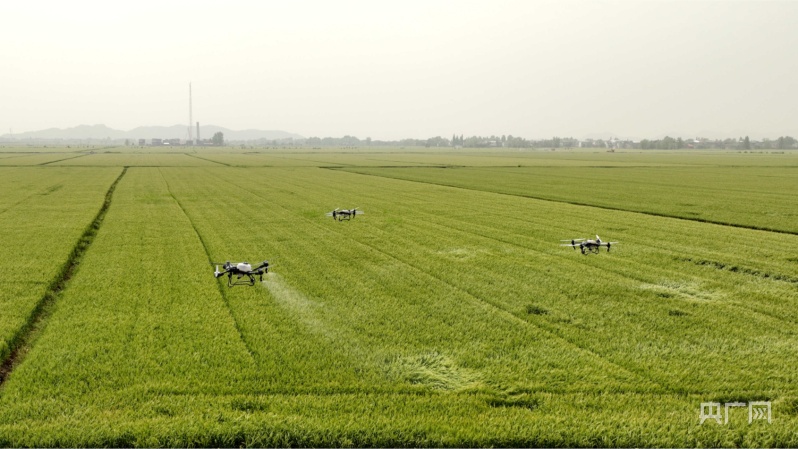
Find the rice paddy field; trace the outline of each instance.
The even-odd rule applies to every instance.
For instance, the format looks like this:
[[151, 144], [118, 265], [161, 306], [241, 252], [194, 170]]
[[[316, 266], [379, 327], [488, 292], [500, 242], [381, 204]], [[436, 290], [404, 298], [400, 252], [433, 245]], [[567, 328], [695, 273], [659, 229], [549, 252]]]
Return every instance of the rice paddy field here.
[[[0, 246], [5, 269], [0, 284], [0, 446], [374, 446], [771, 447], [798, 446], [798, 163], [798, 153], [525, 151], [429, 149], [144, 149], [0, 148]], [[226, 278], [214, 279], [212, 261], [270, 261], [272, 270], [253, 286], [227, 287]], [[561, 242], [596, 236], [621, 243], [586, 257]], [[356, 206], [366, 212], [349, 221], [334, 222], [325, 212]], [[770, 422], [752, 407], [770, 403]], [[717, 404], [709, 417], [701, 403]]]

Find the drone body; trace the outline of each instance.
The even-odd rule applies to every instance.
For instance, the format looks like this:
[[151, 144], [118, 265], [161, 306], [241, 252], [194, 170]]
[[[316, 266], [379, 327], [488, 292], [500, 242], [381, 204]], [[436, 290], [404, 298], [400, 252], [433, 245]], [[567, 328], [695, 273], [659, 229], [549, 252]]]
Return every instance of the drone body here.
[[[222, 265], [222, 271], [219, 270], [219, 263], [213, 263], [216, 267], [214, 273], [215, 279], [227, 274], [228, 278], [228, 287], [232, 287], [236, 285], [249, 285], [251, 286], [255, 284], [255, 276], [259, 276], [260, 281], [263, 281], [263, 274], [268, 273], [269, 264], [266, 260], [258, 266], [254, 268], [247, 262], [242, 262], [234, 264], [228, 261]], [[236, 281], [233, 280], [233, 276], [236, 276]], [[247, 279], [242, 280], [245, 275]]]
[[[574, 248], [574, 251], [578, 246], [584, 256], [591, 253], [598, 254], [601, 246], [606, 246], [608, 253], [612, 245], [620, 243], [618, 242], [603, 242], [597, 234], [595, 239], [571, 239], [569, 244], [563, 244], [560, 246], [569, 246]], [[567, 242], [569, 240], [563, 240]]]
[[337, 208], [325, 215], [330, 216], [335, 220], [341, 221], [345, 220], [349, 220], [353, 218], [357, 215], [361, 215], [364, 213], [362, 210], [358, 210], [358, 208], [348, 209], [341, 209]]

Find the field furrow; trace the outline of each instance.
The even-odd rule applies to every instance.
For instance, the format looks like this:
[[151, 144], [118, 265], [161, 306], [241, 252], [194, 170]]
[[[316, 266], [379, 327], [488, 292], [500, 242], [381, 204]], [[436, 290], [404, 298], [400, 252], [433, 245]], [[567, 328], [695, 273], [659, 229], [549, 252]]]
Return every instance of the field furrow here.
[[9, 268], [3, 278], [0, 293], [0, 360], [5, 360], [20, 338], [24, 328], [29, 325], [39, 304], [74, 250], [82, 234], [102, 206], [104, 196], [109, 187], [121, 170], [113, 169], [72, 172], [56, 169], [34, 168], [17, 168], [0, 179], [0, 190], [9, 193], [4, 195], [5, 205], [0, 214], [0, 219], [6, 225], [0, 239], [2, 259], [6, 261]]
[[717, 168], [695, 167], [594, 167], [584, 168], [562, 167], [519, 167], [491, 168], [479, 167], [449, 168], [385, 168], [351, 167], [345, 169], [355, 172], [455, 187], [584, 205], [589, 205], [611, 209], [632, 211], [677, 218], [798, 234], [796, 223], [798, 172], [793, 166], [774, 167], [731, 167]]
[[[433, 149], [409, 152], [394, 148], [289, 148], [262, 150], [236, 148], [105, 148], [0, 157], [0, 165], [28, 157], [46, 167], [0, 167], [0, 242], [14, 268], [0, 284], [0, 336], [19, 333], [42, 298], [52, 296], [43, 324], [27, 334], [24, 353], [0, 388], [0, 446], [492, 446], [795, 446], [798, 421], [798, 259], [788, 250], [798, 244], [790, 218], [795, 212], [796, 155], [655, 152], [619, 153]], [[729, 426], [698, 422], [701, 402], [771, 401], [773, 422], [747, 423], [747, 409], [733, 410]], [[270, 261], [270, 272], [250, 286], [227, 287], [227, 277], [213, 278], [214, 264]], [[586, 257], [561, 242], [598, 235], [618, 244]], [[334, 208], [355, 208], [366, 212], [341, 223], [325, 215]]]
[[[400, 216], [413, 216], [417, 219], [403, 222], [401, 231], [388, 232], [370, 227], [359, 228], [358, 238], [380, 242], [396, 256], [405, 261], [425, 260], [425, 270], [447, 278], [454, 284], [479, 297], [508, 304], [506, 308], [529, 319], [528, 307], [536, 307], [535, 301], [543, 301], [552, 313], [534, 319], [554, 323], [595, 351], [611, 357], [619, 363], [630, 364], [637, 370], [646, 370], [667, 384], [682, 385], [691, 377], [689, 384], [701, 391], [745, 387], [760, 373], [745, 373], [727, 353], [734, 354], [746, 345], [755, 354], [760, 340], [775, 337], [791, 339], [796, 326], [769, 315], [754, 314], [744, 308], [758, 309], [757, 302], [713, 280], [714, 272], [705, 277], [697, 277], [689, 266], [673, 267], [673, 260], [662, 268], [663, 256], [652, 258], [644, 271], [629, 263], [626, 250], [620, 253], [621, 260], [586, 259], [568, 249], [557, 248], [551, 237], [543, 249], [520, 258], [509, 256], [508, 251], [520, 252], [525, 247], [540, 247], [540, 241], [516, 244], [514, 249], [493, 249], [493, 243], [473, 240], [473, 231], [454, 231], [450, 219], [456, 212], [445, 210], [431, 211], [416, 207], [411, 210], [395, 211]], [[483, 200], [470, 195], [467, 201], [440, 198], [435, 205], [446, 204], [469, 216], [493, 217], [483, 206], [500, 200], [486, 196]], [[792, 343], [769, 350], [774, 354], [763, 354], [763, 358], [772, 361], [759, 369], [779, 371], [784, 359], [795, 359]], [[554, 301], [540, 290], [529, 286], [531, 278], [532, 284], [569, 285]], [[790, 313], [797, 296], [791, 286], [783, 285], [780, 309]], [[742, 339], [729, 338], [727, 330], [743, 321], [751, 333]], [[708, 364], [731, 368], [723, 378], [697, 369]], [[605, 212], [597, 211], [581, 220], [595, 223], [597, 219], [609, 220]], [[460, 270], [451, 269], [451, 262], [460, 259], [472, 259]], [[303, 185], [313, 182], [329, 186], [331, 181], [318, 178], [299, 180]], [[772, 389], [790, 380], [782, 375], [773, 378]], [[430, 222], [445, 220], [448, 225], [436, 229]], [[508, 233], [496, 229], [492, 234], [507, 240]], [[632, 215], [621, 219], [639, 223], [641, 217]], [[367, 200], [372, 196], [393, 197], [382, 193], [360, 195]], [[657, 308], [660, 312], [650, 316], [641, 312]], [[515, 207], [500, 204], [505, 210], [522, 209], [517, 203]], [[650, 366], [661, 366], [665, 372], [659, 374]], [[342, 184], [333, 184], [337, 190], [349, 190]], [[712, 227], [712, 225], [686, 224], [693, 227]], [[595, 314], [604, 318], [596, 325]], [[579, 271], [574, 270], [574, 262], [582, 266]], [[502, 220], [487, 220], [496, 226]], [[695, 351], [702, 346], [707, 348], [706, 352]], [[645, 216], [650, 221], [664, 221]], [[662, 326], [662, 319], [672, 327]], [[501, 252], [502, 257], [489, 257]], [[653, 336], [650, 329], [658, 329]]]

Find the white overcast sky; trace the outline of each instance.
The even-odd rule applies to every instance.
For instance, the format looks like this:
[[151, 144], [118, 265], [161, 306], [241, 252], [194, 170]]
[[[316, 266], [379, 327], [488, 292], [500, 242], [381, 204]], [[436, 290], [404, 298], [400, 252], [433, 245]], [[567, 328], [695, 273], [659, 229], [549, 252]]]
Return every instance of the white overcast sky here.
[[798, 2], [754, 1], [608, 1], [454, 0], [196, 1], [9, 1], [0, 3], [0, 134], [95, 123], [126, 131], [138, 126], [188, 124], [188, 84], [193, 83], [193, 120], [237, 130], [251, 128], [288, 131], [307, 136], [353, 136], [376, 139], [425, 138], [435, 136], [509, 134], [530, 138], [557, 136], [583, 137], [598, 133], [626, 137], [696, 136], [719, 137], [798, 135]]

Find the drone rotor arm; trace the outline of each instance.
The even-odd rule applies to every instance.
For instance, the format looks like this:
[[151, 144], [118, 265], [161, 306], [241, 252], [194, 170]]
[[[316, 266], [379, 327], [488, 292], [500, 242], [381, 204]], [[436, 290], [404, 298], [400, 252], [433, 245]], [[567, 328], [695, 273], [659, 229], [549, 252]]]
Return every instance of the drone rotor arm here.
[[269, 261], [263, 261], [261, 264], [253, 269], [252, 272], [258, 272], [256, 273], [264, 272], [268, 272], [269, 265]]

